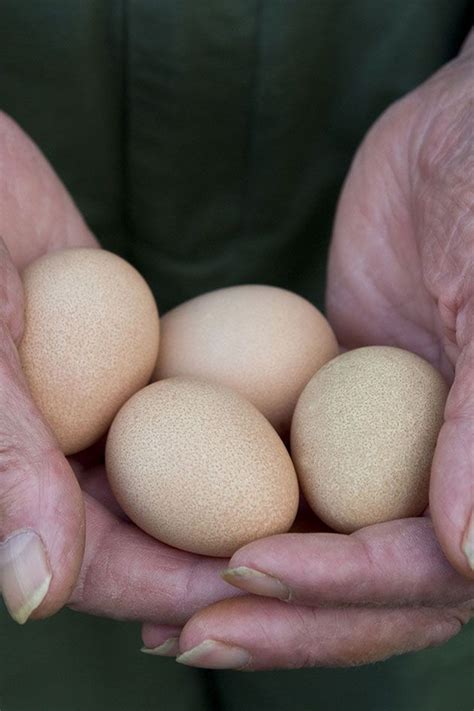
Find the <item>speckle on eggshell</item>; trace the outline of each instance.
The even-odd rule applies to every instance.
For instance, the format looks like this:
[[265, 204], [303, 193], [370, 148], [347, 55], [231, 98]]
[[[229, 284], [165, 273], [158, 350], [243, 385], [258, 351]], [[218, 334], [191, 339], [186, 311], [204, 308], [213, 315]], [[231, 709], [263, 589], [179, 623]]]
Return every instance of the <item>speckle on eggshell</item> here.
[[250, 284], [224, 288], [204, 294], [184, 303], [167, 313], [161, 320], [162, 338], [154, 379], [184, 376], [203, 378], [233, 388], [255, 405], [284, 438], [288, 435], [293, 411], [300, 393], [313, 374], [324, 364], [338, 353], [337, 341], [327, 320], [309, 301], [287, 290], [267, 285]]
[[123, 259], [105, 250], [90, 248], [73, 248], [49, 253], [30, 264], [22, 274], [25, 297], [25, 328], [19, 351], [22, 366], [34, 400], [52, 429], [63, 452], [67, 455], [83, 450], [104, 434], [121, 405], [134, 393], [149, 381], [158, 354], [159, 334], [158, 311], [151, 291], [140, 274]]
[[287, 450], [276, 432], [254, 406], [231, 389], [194, 378], [171, 378], [148, 386], [133, 396], [118, 413], [109, 431], [106, 448], [106, 467], [110, 485], [119, 503], [130, 518], [147, 533], [168, 544], [192, 552], [213, 556], [227, 556], [243, 545], [257, 538], [287, 531], [295, 518], [299, 496], [295, 471]]
[[371, 524], [420, 514], [427, 507], [430, 469], [438, 433], [441, 426], [448, 387], [439, 372], [422, 358], [410, 352], [393, 347], [373, 346], [349, 351], [335, 358], [316, 373], [301, 394], [294, 413], [291, 432], [291, 452], [301, 486], [307, 500], [314, 512], [333, 529], [343, 532], [350, 532]]

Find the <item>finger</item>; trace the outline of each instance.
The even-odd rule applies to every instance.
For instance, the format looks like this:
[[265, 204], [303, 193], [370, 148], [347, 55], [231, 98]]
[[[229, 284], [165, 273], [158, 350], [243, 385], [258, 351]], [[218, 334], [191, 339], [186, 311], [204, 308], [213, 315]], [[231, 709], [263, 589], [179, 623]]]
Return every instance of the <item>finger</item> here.
[[0, 591], [13, 618], [21, 624], [31, 617], [43, 617], [53, 613], [63, 606], [68, 599], [80, 567], [84, 539], [82, 496], [74, 475], [62, 453], [57, 449], [53, 436], [31, 399], [24, 381], [13, 340], [5, 324], [0, 322]]
[[98, 245], [64, 187], [39, 149], [11, 118], [0, 111], [0, 233], [10, 250], [14, 264], [20, 269], [48, 250], [76, 246], [91, 246]]
[[385, 659], [393, 655], [441, 644], [456, 634], [469, 618], [469, 614], [462, 610], [452, 609], [441, 610], [431, 609], [323, 609], [289, 606], [279, 601], [250, 597], [220, 602], [196, 614], [185, 626], [180, 637], [178, 662], [196, 667], [256, 670], [321, 666], [350, 666], [369, 663]]
[[182, 630], [181, 626], [162, 625], [157, 625], [146, 623], [142, 627], [142, 634], [143, 646], [140, 650], [148, 655], [175, 657], [179, 654], [179, 638]]
[[221, 559], [207, 558], [171, 548], [150, 537], [132, 524], [116, 518], [96, 500], [85, 494], [86, 514], [86, 543], [83, 564], [77, 585], [72, 594], [69, 604], [74, 609], [92, 614], [126, 620], [150, 621], [160, 624], [179, 626], [197, 610], [217, 600], [237, 594], [219, 578], [219, 571], [227, 562]]
[[446, 555], [452, 564], [462, 574], [474, 580], [474, 308], [471, 308], [470, 324], [465, 323], [464, 330], [460, 319], [460, 336], [469, 340], [459, 354], [456, 365], [455, 379], [448, 398], [445, 413], [445, 420], [439, 436], [432, 467], [430, 486], [430, 509], [437, 536]]
[[126, 521], [130, 520], [123, 510], [122, 510], [113, 494], [107, 479], [104, 465], [97, 465], [86, 469], [75, 457], [69, 457], [68, 460], [77, 478], [83, 492], [88, 494], [118, 518]]
[[300, 534], [283, 534], [256, 541], [237, 551], [229, 562], [229, 568], [222, 574], [225, 580], [247, 592], [282, 599], [296, 604], [315, 605], [366, 605], [403, 606], [407, 605], [440, 606], [470, 604], [474, 599], [474, 584], [458, 573], [447, 561], [436, 540], [430, 519], [424, 517], [394, 521], [368, 527], [348, 536], [334, 533]]

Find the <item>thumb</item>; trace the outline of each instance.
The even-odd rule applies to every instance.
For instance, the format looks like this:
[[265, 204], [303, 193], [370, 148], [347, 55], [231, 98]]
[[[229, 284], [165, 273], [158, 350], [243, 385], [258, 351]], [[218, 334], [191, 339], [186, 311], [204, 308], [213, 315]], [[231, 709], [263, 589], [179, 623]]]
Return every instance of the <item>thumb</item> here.
[[78, 483], [66, 459], [59, 450], [52, 434], [33, 402], [22, 373], [16, 346], [21, 338], [23, 315], [23, 297], [20, 277], [10, 259], [4, 243], [0, 240], [0, 591], [11, 615], [18, 623], [24, 623], [34, 612], [34, 617], [43, 617], [54, 613], [67, 602], [78, 575], [82, 559], [84, 540], [84, 518], [82, 496]]
[[[452, 565], [467, 577], [474, 577], [474, 338], [460, 352], [456, 362], [455, 377], [446, 405], [445, 420], [439, 436], [432, 468], [430, 487], [430, 511], [438, 539]], [[470, 318], [474, 322], [474, 307]]]
[[[423, 199], [420, 223], [426, 236], [420, 250], [425, 254], [429, 266], [425, 274], [433, 273], [429, 281], [432, 294], [438, 304], [443, 324], [445, 349], [455, 368], [454, 380], [447, 400], [444, 423], [439, 436], [432, 467], [430, 486], [430, 510], [437, 537], [450, 563], [467, 577], [474, 578], [474, 306], [472, 192], [473, 182], [473, 132], [471, 98], [473, 86], [474, 54], [474, 30], [471, 30], [464, 43], [459, 56], [451, 63], [457, 73], [449, 75], [449, 84], [457, 89], [449, 106], [457, 106], [452, 118], [446, 119], [447, 111], [437, 125], [443, 125], [442, 134], [453, 139], [442, 143], [440, 129], [426, 145], [424, 163], [428, 181], [421, 182]], [[430, 172], [426, 170], [429, 162]]]

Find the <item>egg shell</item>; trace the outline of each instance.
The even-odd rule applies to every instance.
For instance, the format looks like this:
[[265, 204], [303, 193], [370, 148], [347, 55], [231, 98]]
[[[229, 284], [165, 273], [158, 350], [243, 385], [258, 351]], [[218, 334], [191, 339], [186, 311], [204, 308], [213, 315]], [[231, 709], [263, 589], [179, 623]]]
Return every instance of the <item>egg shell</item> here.
[[148, 386], [133, 396], [119, 411], [109, 431], [106, 447], [106, 468], [111, 488], [121, 507], [136, 524], [150, 535], [174, 547], [211, 556], [228, 556], [244, 544], [261, 537], [287, 531], [295, 519], [299, 495], [295, 471], [287, 450], [276, 432], [256, 408], [237, 393], [225, 387], [191, 378], [171, 378]]
[[159, 321], [157, 308], [151, 291], [139, 273], [123, 259], [105, 250], [90, 248], [74, 248], [49, 253], [30, 264], [22, 274], [25, 298], [25, 329], [19, 348], [20, 359], [33, 398], [52, 429], [63, 452], [69, 454], [85, 449], [104, 434], [121, 405], [135, 392], [149, 382], [157, 357], [159, 340]]
[[439, 372], [422, 358], [410, 352], [392, 347], [374, 346], [357, 349], [340, 355], [317, 372], [301, 394], [294, 413], [291, 434], [291, 452], [303, 492], [313, 511], [334, 530], [350, 532], [371, 524], [420, 514], [427, 507], [430, 470], [437, 438], [442, 422], [448, 387]]
[[192, 376], [207, 379], [235, 389], [252, 402], [272, 424], [282, 436], [288, 435], [292, 414], [298, 397], [306, 383], [321, 366], [338, 353], [336, 339], [326, 319], [311, 303], [298, 295], [280, 288], [261, 285], [242, 285], [209, 292], [184, 303], [167, 313], [162, 319], [162, 337], [160, 351], [154, 375], [155, 380], [177, 376]]

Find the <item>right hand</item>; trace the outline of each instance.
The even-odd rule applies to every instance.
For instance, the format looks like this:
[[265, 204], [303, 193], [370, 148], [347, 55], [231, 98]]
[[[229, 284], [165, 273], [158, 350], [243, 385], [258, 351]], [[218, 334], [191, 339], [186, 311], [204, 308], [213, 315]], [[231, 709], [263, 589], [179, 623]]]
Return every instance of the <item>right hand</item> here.
[[11, 119], [0, 113], [0, 233], [5, 240], [0, 240], [0, 591], [13, 618], [21, 624], [30, 618], [42, 618], [54, 613], [66, 604], [85, 612], [123, 619], [151, 621], [168, 626], [170, 636], [197, 610], [233, 593], [217, 573], [225, 564], [222, 560], [205, 558], [170, 548], [149, 537], [128, 521], [117, 505], [108, 486], [103, 465], [103, 442], [68, 461], [60, 451], [52, 433], [32, 400], [21, 369], [17, 348], [23, 329], [23, 293], [18, 269], [47, 251], [71, 246], [98, 246], [64, 188], [36, 147]]

